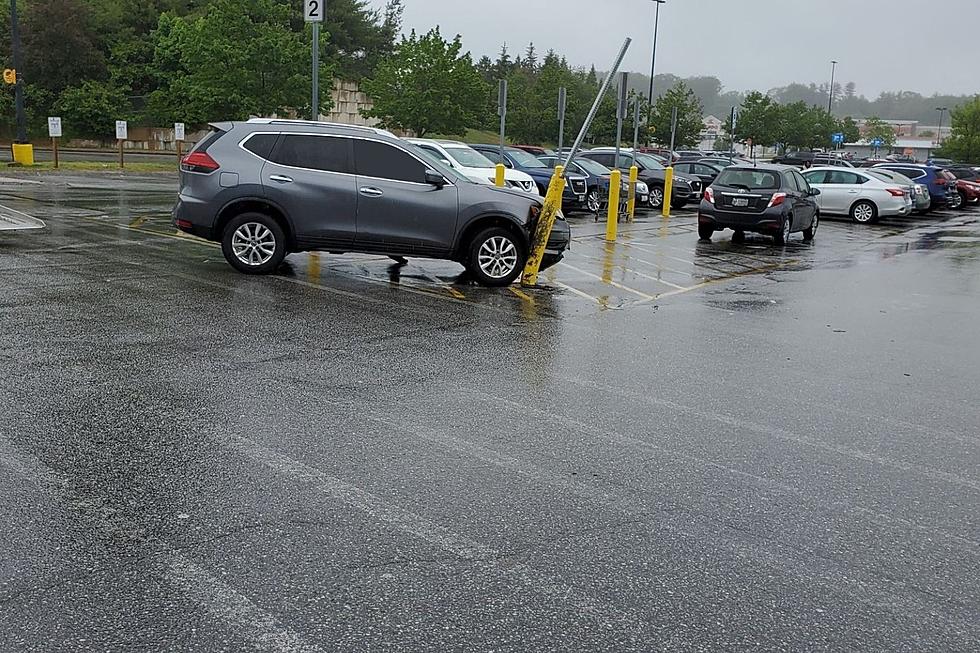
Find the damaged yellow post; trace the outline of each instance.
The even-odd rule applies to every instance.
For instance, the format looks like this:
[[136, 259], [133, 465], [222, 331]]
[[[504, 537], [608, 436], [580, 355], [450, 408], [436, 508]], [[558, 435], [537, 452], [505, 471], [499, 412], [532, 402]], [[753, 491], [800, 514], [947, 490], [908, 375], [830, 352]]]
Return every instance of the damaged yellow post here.
[[546, 194], [543, 207], [540, 213], [531, 244], [531, 248], [522, 278], [522, 285], [526, 287], [532, 287], [536, 285], [541, 264], [554, 223], [560, 210], [565, 184], [563, 175], [564, 169], [560, 164], [555, 169]]

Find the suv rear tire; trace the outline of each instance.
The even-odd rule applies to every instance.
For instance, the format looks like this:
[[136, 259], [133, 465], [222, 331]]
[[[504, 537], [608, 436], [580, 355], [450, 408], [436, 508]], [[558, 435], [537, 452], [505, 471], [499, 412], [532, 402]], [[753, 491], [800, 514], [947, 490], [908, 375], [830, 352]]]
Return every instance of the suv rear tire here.
[[527, 247], [510, 230], [500, 227], [491, 227], [479, 232], [469, 243], [465, 263], [467, 270], [479, 284], [492, 287], [508, 286], [520, 275], [527, 261]]
[[247, 274], [268, 274], [275, 271], [280, 265], [285, 257], [287, 244], [285, 234], [280, 226], [271, 216], [256, 212], [247, 212], [233, 218], [225, 225], [222, 235], [222, 251], [227, 261], [238, 271]]

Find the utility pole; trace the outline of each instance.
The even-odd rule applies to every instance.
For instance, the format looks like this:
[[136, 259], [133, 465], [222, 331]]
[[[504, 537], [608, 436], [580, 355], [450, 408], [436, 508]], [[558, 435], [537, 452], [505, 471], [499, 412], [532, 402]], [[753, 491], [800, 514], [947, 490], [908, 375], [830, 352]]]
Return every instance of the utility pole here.
[[942, 147], [942, 132], [944, 113], [949, 109], [946, 107], [937, 107], [936, 110], [940, 112], [939, 124], [938, 128], [937, 139], [937, 147]]
[[647, 126], [647, 143], [649, 146], [650, 138], [649, 130], [652, 124], [652, 113], [654, 101], [653, 96], [657, 45], [659, 26], [659, 20], [660, 6], [666, 2], [666, 0], [653, 0], [656, 4], [655, 23], [653, 41], [653, 49], [650, 78], [649, 82]]
[[830, 84], [828, 106], [828, 114], [832, 114], [833, 101], [834, 97], [834, 92], [835, 76], [836, 66], [839, 62], [835, 60], [832, 60], [832, 72]]
[[17, 144], [27, 144], [26, 117], [24, 104], [23, 77], [21, 66], [21, 45], [16, 0], [11, 0], [12, 57], [14, 70], [16, 71], [15, 92], [16, 119], [17, 125]]

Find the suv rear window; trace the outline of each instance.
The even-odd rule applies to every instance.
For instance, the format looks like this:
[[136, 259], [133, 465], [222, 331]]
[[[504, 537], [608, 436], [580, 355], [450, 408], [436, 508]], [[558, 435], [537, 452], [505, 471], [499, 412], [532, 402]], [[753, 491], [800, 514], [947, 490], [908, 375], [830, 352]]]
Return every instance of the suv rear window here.
[[725, 168], [718, 176], [714, 184], [721, 186], [726, 186], [751, 190], [775, 190], [781, 187], [778, 173], [772, 171]]
[[278, 164], [292, 167], [348, 174], [352, 172], [350, 161], [350, 139], [341, 137], [294, 134], [283, 134], [270, 160]]
[[263, 159], [269, 159], [273, 149], [279, 136], [278, 134], [254, 134], [246, 140], [242, 147]]

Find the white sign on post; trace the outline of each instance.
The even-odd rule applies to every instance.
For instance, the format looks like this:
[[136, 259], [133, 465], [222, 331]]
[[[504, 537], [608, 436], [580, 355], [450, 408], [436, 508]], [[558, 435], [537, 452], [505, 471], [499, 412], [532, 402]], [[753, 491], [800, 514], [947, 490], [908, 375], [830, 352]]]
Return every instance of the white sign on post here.
[[327, 0], [304, 0], [304, 18], [306, 22], [323, 22], [324, 18], [323, 6]]
[[62, 137], [62, 121], [61, 117], [48, 117], [49, 138], [58, 138]]
[[128, 140], [128, 125], [127, 121], [116, 121], [116, 136], [117, 140]]
[[175, 141], [185, 141], [185, 123], [174, 123], [174, 135]]

